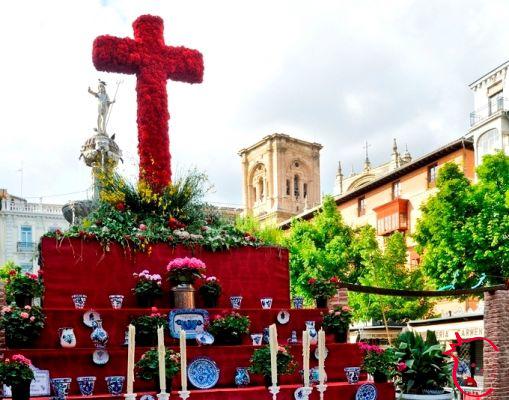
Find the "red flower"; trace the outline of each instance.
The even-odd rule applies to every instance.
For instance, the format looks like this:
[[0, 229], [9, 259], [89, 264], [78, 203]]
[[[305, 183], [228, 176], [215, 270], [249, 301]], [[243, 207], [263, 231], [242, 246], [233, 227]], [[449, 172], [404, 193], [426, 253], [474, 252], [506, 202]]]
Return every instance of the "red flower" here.
[[339, 283], [339, 279], [336, 277], [332, 277], [330, 280], [331, 283]]
[[9, 273], [10, 276], [14, 276], [17, 275], [17, 271], [15, 270], [10, 270]]
[[139, 230], [144, 231], [146, 231], [147, 227], [145, 224], [140, 224], [139, 226]]
[[125, 206], [126, 207], [124, 202], [118, 202], [115, 206], [115, 207], [118, 211], [122, 211], [121, 212], [125, 210]]
[[175, 218], [174, 217], [170, 217], [168, 223], [170, 229], [174, 230], [184, 228], [186, 225]]
[[400, 372], [405, 372], [403, 371], [407, 370], [407, 366], [405, 362], [399, 362], [397, 365], [397, 370]]
[[318, 280], [314, 278], [310, 278], [308, 281], [308, 284], [312, 285], [316, 283], [317, 281]]

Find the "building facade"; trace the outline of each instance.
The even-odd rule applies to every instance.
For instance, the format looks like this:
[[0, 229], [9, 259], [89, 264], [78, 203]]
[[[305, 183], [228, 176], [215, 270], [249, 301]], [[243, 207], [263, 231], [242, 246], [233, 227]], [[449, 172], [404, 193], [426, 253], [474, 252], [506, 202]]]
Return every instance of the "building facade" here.
[[37, 250], [37, 245], [41, 236], [45, 233], [49, 231], [58, 229], [62, 230], [67, 229], [69, 225], [63, 216], [62, 211], [62, 205], [55, 204], [35, 203], [30, 203], [25, 199], [11, 195], [4, 189], [0, 189], [0, 266], [8, 261], [12, 261], [21, 266], [24, 271], [32, 271], [37, 268], [36, 256]]
[[244, 209], [245, 215], [251, 215], [255, 217], [263, 224], [276, 224], [315, 206], [321, 203], [320, 180], [320, 155], [321, 145], [293, 138], [287, 135], [277, 133], [265, 137], [254, 145], [240, 150], [239, 154], [242, 160]]

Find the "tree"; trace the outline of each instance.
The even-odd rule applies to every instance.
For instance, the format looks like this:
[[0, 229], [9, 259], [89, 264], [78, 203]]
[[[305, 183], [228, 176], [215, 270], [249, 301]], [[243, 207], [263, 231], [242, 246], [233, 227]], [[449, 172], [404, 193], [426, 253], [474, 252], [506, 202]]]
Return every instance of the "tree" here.
[[482, 274], [486, 274], [488, 282], [500, 284], [502, 277], [509, 277], [509, 205], [507, 200], [509, 191], [509, 157], [500, 152], [493, 155], [486, 155], [477, 170], [478, 182], [472, 185], [455, 163], [447, 163], [440, 169], [437, 182], [437, 192], [422, 208], [422, 216], [418, 222], [414, 237], [418, 244], [417, 250], [423, 255], [422, 264], [425, 271], [435, 282], [437, 286], [454, 283], [456, 287], [471, 287], [478, 282]]
[[[407, 265], [407, 248], [404, 235], [397, 231], [386, 240], [384, 251], [377, 247], [368, 253], [363, 251], [364, 264], [366, 268], [365, 273], [359, 279], [359, 283], [366, 286], [374, 286], [393, 289], [422, 290], [425, 286], [425, 280], [421, 269], [409, 269]], [[418, 319], [427, 315], [430, 311], [432, 305], [426, 298], [411, 298], [395, 296], [383, 296], [359, 293], [349, 293], [349, 301], [354, 310], [354, 319], [367, 321], [373, 319], [377, 321], [386, 320], [397, 322], [405, 322], [412, 319]], [[374, 239], [374, 229], [370, 227], [372, 234]]]
[[256, 218], [252, 216], [248, 216], [242, 217], [238, 216], [235, 221], [235, 227], [241, 231], [248, 233], [257, 238], [261, 240], [265, 245], [269, 245], [280, 246], [283, 242], [283, 233], [281, 229], [274, 225], [266, 225], [262, 227], [260, 223]]

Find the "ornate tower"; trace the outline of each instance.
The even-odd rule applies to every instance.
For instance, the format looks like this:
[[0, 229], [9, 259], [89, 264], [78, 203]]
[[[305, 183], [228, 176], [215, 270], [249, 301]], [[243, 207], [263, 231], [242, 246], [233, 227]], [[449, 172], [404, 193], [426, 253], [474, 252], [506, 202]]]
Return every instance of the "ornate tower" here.
[[317, 205], [321, 203], [320, 184], [320, 155], [321, 145], [293, 138], [287, 135], [277, 133], [265, 137], [254, 145], [240, 150], [239, 154], [242, 159], [244, 206], [244, 214], [256, 216], [263, 224], [275, 224], [291, 217]]

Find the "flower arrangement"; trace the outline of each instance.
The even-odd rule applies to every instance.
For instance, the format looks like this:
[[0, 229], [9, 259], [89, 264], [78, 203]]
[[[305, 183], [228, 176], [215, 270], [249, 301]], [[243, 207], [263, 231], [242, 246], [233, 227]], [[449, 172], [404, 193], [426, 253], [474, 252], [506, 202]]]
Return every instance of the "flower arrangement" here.
[[41, 274], [23, 273], [16, 270], [10, 270], [6, 285], [6, 291], [8, 302], [15, 301], [18, 306], [30, 305], [34, 297], [38, 297], [42, 295], [44, 291], [44, 288]]
[[327, 305], [327, 300], [331, 297], [337, 293], [338, 286], [339, 280], [337, 277], [333, 277], [328, 280], [326, 279], [312, 278], [307, 281], [310, 287], [310, 292], [317, 302], [317, 307], [321, 308], [325, 308]]
[[5, 330], [6, 339], [8, 347], [21, 347], [32, 342], [36, 338], [40, 335], [41, 331], [44, 327], [45, 317], [40, 307], [27, 305], [23, 307], [19, 307], [12, 303], [11, 305], [3, 306], [0, 311], [0, 328]]
[[347, 336], [348, 331], [352, 315], [350, 307], [345, 305], [346, 306], [337, 306], [332, 309], [327, 313], [322, 313], [323, 320], [322, 322], [322, 326], [326, 332], [332, 334], [336, 335], [336, 342], [346, 342]]
[[214, 276], [206, 277], [204, 283], [199, 287], [199, 292], [203, 299], [206, 307], [213, 308], [217, 306], [217, 301], [222, 292], [222, 288], [220, 283], [218, 279]]
[[[249, 371], [254, 374], [262, 375], [267, 379], [269, 379], [271, 375], [271, 361], [270, 346], [268, 345], [254, 350], [253, 354], [250, 360], [250, 364]], [[297, 367], [297, 364], [294, 359], [292, 354], [290, 352], [290, 347], [278, 346], [277, 361], [277, 371], [278, 375], [285, 375], [294, 373]]]
[[143, 315], [132, 319], [131, 324], [135, 326], [136, 330], [136, 342], [142, 345], [151, 345], [155, 343], [157, 336], [157, 329], [161, 326], [166, 327], [166, 315], [160, 313], [156, 307], [152, 307], [150, 315]]
[[11, 358], [7, 358], [0, 363], [0, 382], [2, 382], [6, 385], [11, 387], [13, 400], [14, 399], [22, 400], [29, 399], [30, 395], [30, 383], [34, 378], [34, 374], [31, 368], [31, 361], [27, 358], [20, 354], [14, 354]]
[[138, 304], [142, 307], [151, 307], [155, 298], [162, 296], [163, 293], [162, 288], [162, 280], [161, 275], [157, 274], [151, 274], [146, 269], [139, 273], [133, 273], [133, 277], [137, 279], [135, 287], [132, 289], [135, 294], [137, 298]]
[[169, 274], [169, 278], [172, 283], [177, 284], [192, 284], [196, 280], [202, 278], [205, 271], [206, 267], [205, 263], [199, 259], [192, 257], [185, 257], [183, 258], [177, 258], [171, 261], [167, 266], [167, 270]]
[[422, 338], [419, 333], [409, 331], [401, 334], [397, 340], [395, 349], [396, 363], [396, 383], [403, 393], [420, 394], [428, 394], [432, 393], [443, 392], [443, 388], [451, 384], [452, 372], [452, 363], [448, 361], [448, 356], [443, 353], [443, 346], [437, 341], [435, 333], [431, 331], [427, 332], [426, 340]]
[[371, 375], [373, 376], [374, 381], [378, 383], [387, 382], [387, 379], [392, 377], [395, 373], [396, 357], [393, 348], [382, 349], [382, 348], [376, 345], [370, 345], [364, 342], [359, 342], [358, 345], [363, 354], [363, 361], [362, 368]]
[[[136, 364], [136, 376], [141, 379], [147, 381], [154, 381], [157, 385], [159, 377], [158, 351], [155, 349], [151, 349], [144, 353]], [[166, 347], [165, 360], [165, 371], [167, 383], [167, 390], [171, 390], [171, 383], [172, 379], [180, 370], [180, 354]]]
[[217, 343], [228, 344], [238, 344], [242, 343], [242, 336], [249, 334], [250, 320], [248, 316], [244, 316], [234, 311], [220, 315], [215, 315], [211, 321], [208, 330], [214, 336]]

